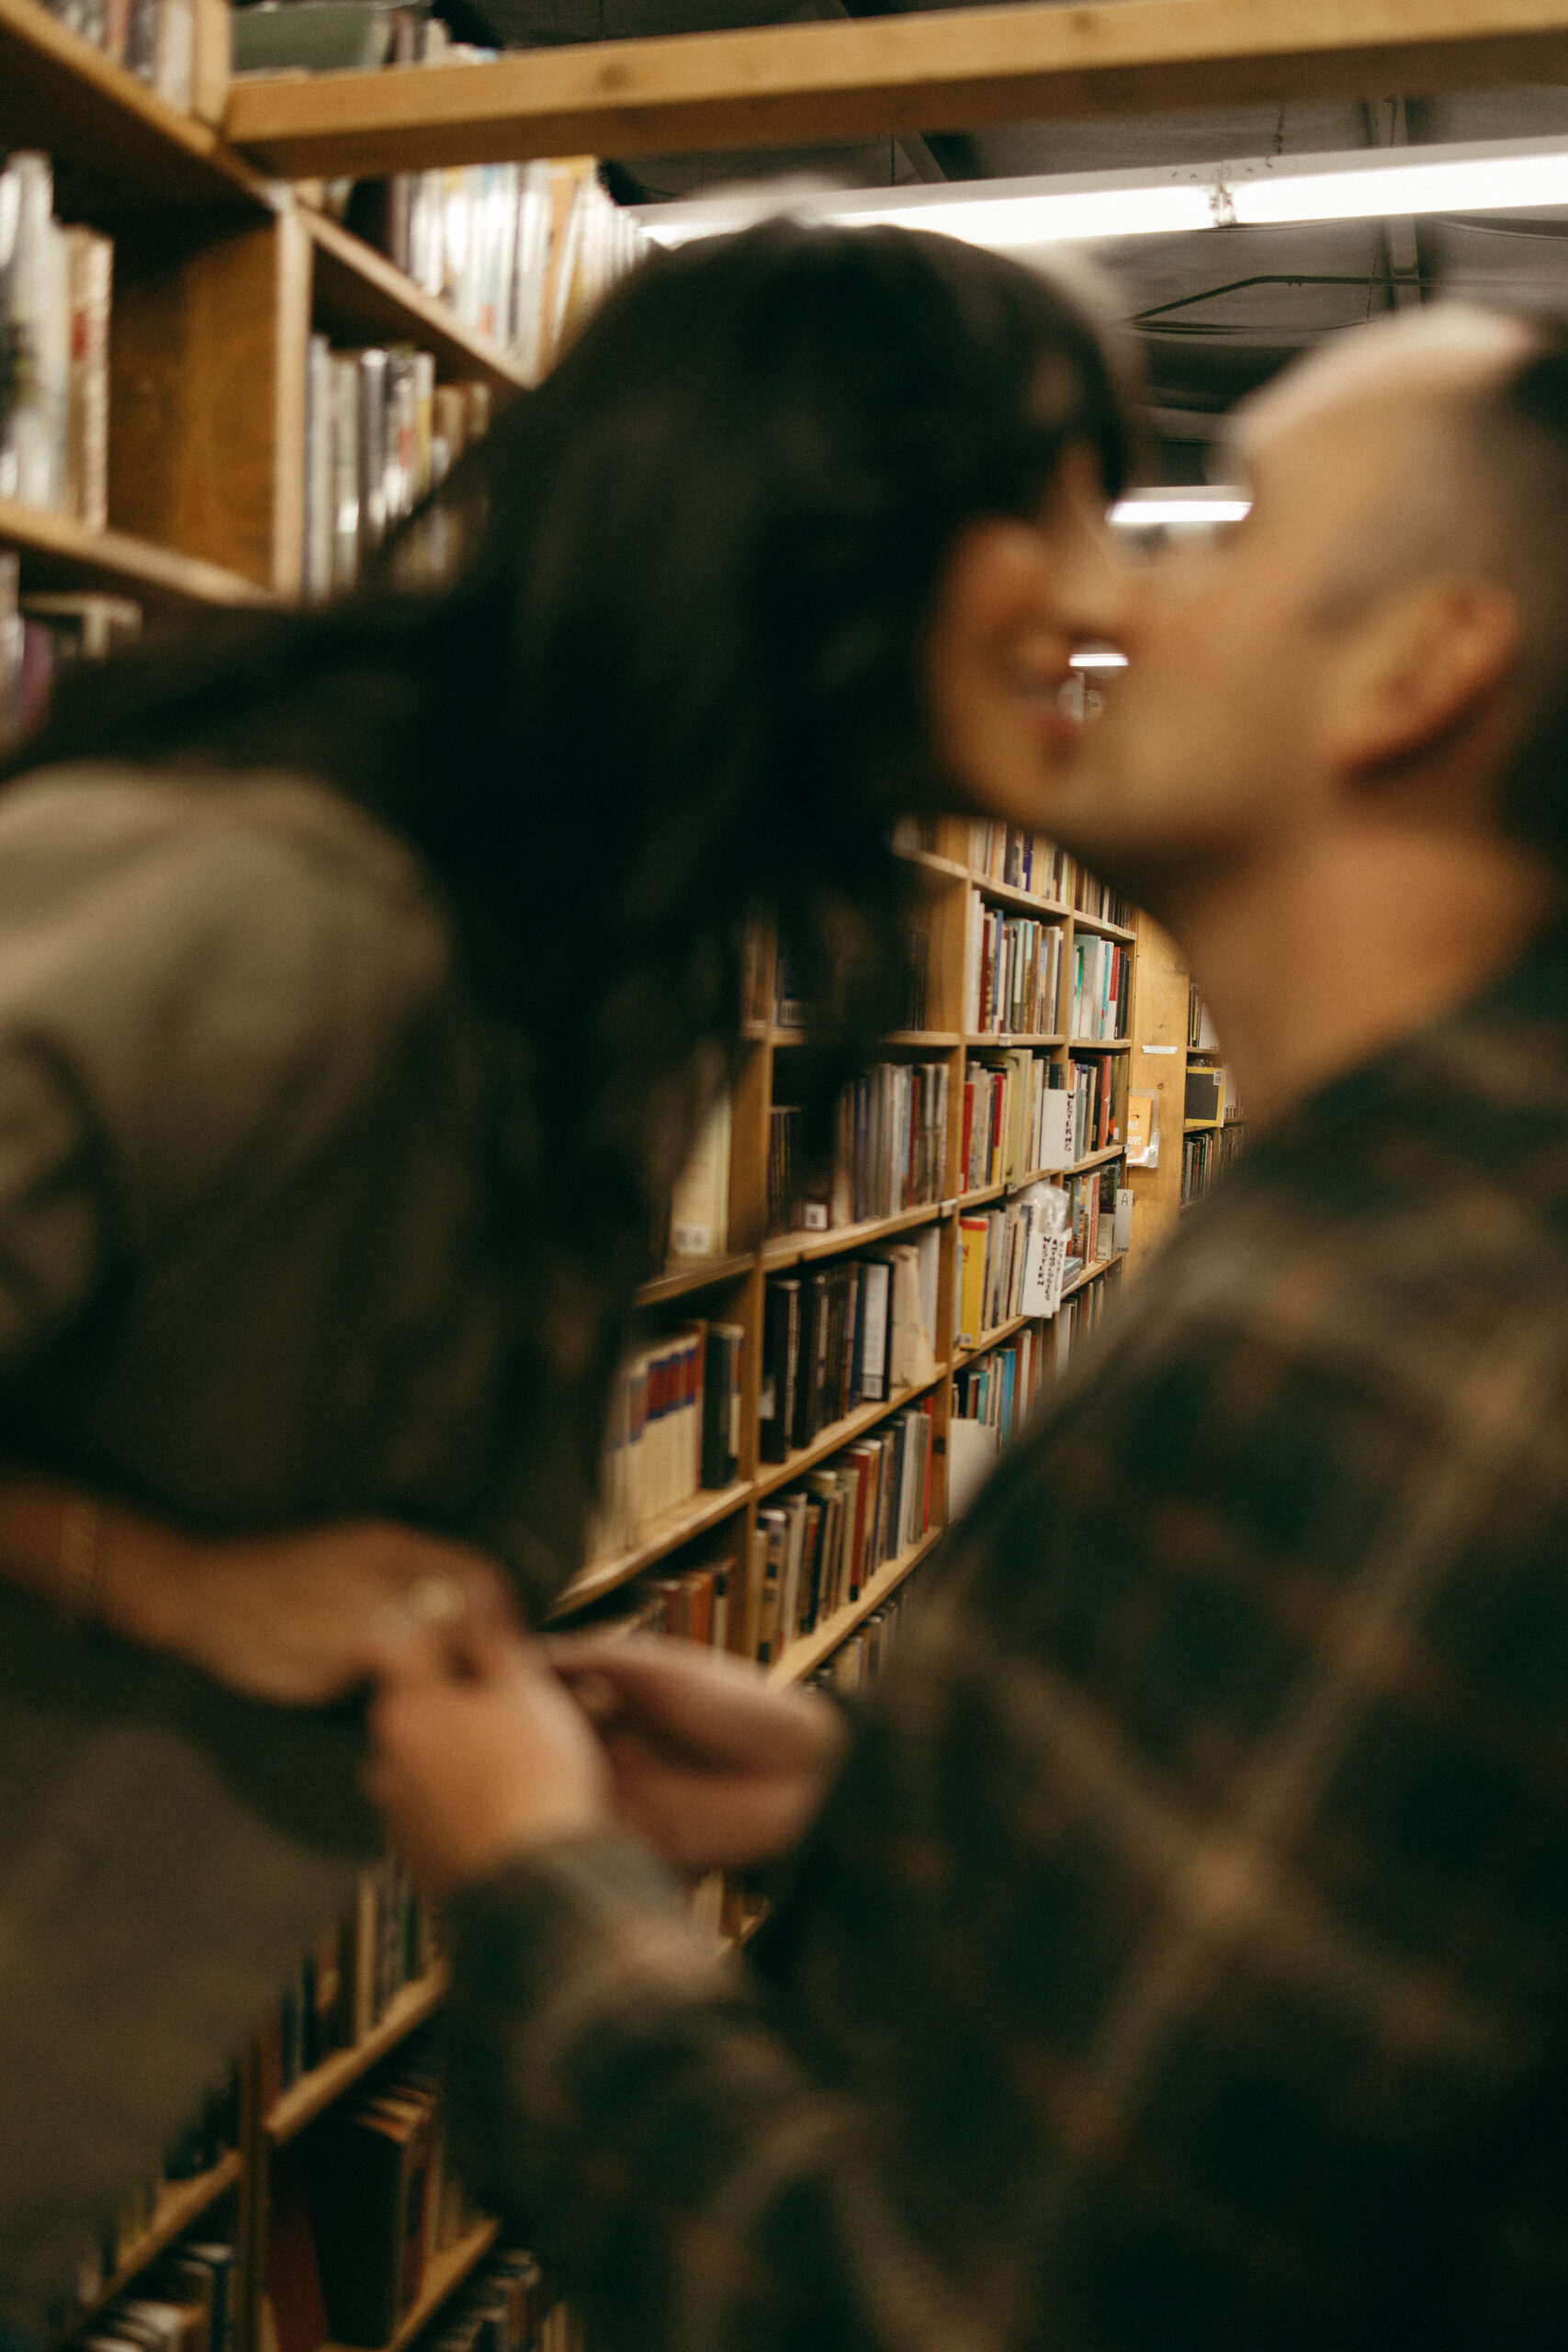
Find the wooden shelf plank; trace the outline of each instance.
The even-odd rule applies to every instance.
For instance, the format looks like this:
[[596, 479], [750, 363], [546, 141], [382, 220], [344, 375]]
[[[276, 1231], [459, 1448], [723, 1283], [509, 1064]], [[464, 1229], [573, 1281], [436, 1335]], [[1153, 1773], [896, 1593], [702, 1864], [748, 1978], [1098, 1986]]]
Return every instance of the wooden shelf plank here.
[[233, 142], [281, 176], [382, 175], [394, 171], [584, 152], [626, 155], [845, 141], [1011, 121], [1080, 119], [1180, 108], [1568, 81], [1568, 6], [1563, 0], [1321, 0], [1310, 10], [1291, 0], [1086, 0], [1086, 5], [997, 6], [538, 50], [485, 63], [368, 73], [245, 79], [231, 89], [225, 128]]
[[752, 1490], [761, 1499], [800, 1477], [883, 1420], [908, 1406], [941, 1382], [951, 1367], [944, 1362], [926, 1379], [904, 1388], [889, 1399], [867, 1404], [824, 1429], [807, 1447], [792, 1453], [786, 1463], [760, 1464]]
[[308, 208], [300, 208], [315, 253], [315, 307], [317, 318], [341, 333], [367, 340], [409, 340], [434, 353], [440, 379], [479, 379], [509, 393], [526, 387], [521, 368], [490, 338], [461, 324], [450, 304], [426, 295], [388, 258], [325, 216]]
[[663, 1273], [640, 1286], [636, 1295], [636, 1304], [641, 1307], [656, 1305], [744, 1276], [756, 1263], [755, 1252], [736, 1252], [706, 1259], [671, 1260]]
[[[473, 2229], [453, 2245], [431, 2256], [425, 2265], [424, 2282], [417, 2298], [381, 2352], [402, 2352], [454, 2292], [477, 2267], [499, 2236], [500, 2223], [489, 2219]], [[348, 2348], [328, 2344], [321, 2347], [321, 2352], [348, 2352]]]
[[239, 2182], [243, 2158], [236, 2150], [226, 2154], [216, 2166], [190, 2180], [166, 2185], [161, 2192], [150, 2227], [137, 2240], [97, 2295], [79, 2310], [70, 2324], [73, 2336], [94, 2316], [123, 2292], [132, 2280], [208, 2210], [209, 2206]]
[[801, 1682], [850, 1637], [860, 1625], [879, 1608], [939, 1542], [945, 1530], [934, 1527], [901, 1555], [878, 1569], [855, 1601], [847, 1604], [811, 1632], [788, 1645], [779, 1659], [767, 1671], [767, 1681], [773, 1686]]
[[[267, 605], [276, 601], [269, 591], [220, 566], [117, 531], [92, 532], [72, 517], [0, 499], [0, 544], [21, 553], [23, 589], [105, 590], [158, 606], [218, 606]], [[13, 0], [0, 0], [0, 7], [15, 4]]]
[[1039, 898], [1020, 888], [975, 874], [970, 875], [973, 887], [984, 896], [1036, 917], [1059, 922], [1070, 916], [1073, 910], [1064, 902]]
[[380, 2019], [359, 2043], [332, 2055], [303, 2076], [275, 2101], [264, 2122], [266, 2136], [275, 2146], [288, 2141], [322, 2112], [437, 2009], [448, 1986], [446, 1968], [438, 1968], [430, 1975], [402, 1987], [393, 1997]]
[[1089, 931], [1124, 944], [1136, 944], [1136, 932], [1133, 929], [1073, 910], [1072, 916], [1075, 929]]
[[884, 1238], [906, 1232], [941, 1218], [946, 1204], [930, 1203], [890, 1216], [818, 1231], [798, 1231], [772, 1238], [763, 1245], [761, 1255], [764, 1271], [770, 1273], [868, 1245]]
[[1063, 1033], [967, 1033], [963, 1041], [970, 1051], [1027, 1047], [1048, 1047], [1058, 1046], [1067, 1042]]
[[[950, 1050], [963, 1042], [959, 1032], [950, 1031], [905, 1029], [886, 1032], [878, 1043], [885, 1046], [930, 1047], [934, 1051]], [[803, 1028], [775, 1028], [769, 1034], [775, 1049], [807, 1046], [816, 1042], [810, 1031]]]
[[591, 1562], [571, 1579], [547, 1612], [549, 1622], [585, 1608], [658, 1562], [660, 1557], [742, 1509], [752, 1492], [751, 1481], [739, 1478], [721, 1489], [711, 1490], [651, 1521], [637, 1546], [604, 1560]]
[[266, 209], [265, 190], [210, 127], [158, 98], [146, 85], [67, 28], [36, 0], [0, 0], [0, 150], [12, 145], [43, 148], [55, 163], [62, 215], [111, 220], [123, 213], [193, 204], [259, 214]]
[[1131, 1038], [1097, 1039], [1083, 1037], [1069, 1037], [1066, 1041], [1069, 1053], [1079, 1051], [1099, 1053], [1130, 1051]]

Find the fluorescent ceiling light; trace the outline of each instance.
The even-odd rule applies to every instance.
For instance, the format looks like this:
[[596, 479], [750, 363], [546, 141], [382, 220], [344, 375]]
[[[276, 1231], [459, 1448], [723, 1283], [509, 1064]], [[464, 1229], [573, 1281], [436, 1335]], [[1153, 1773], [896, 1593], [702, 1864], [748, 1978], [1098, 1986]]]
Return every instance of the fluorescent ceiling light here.
[[1111, 521], [1117, 526], [1134, 529], [1159, 526], [1207, 526], [1240, 522], [1249, 513], [1251, 501], [1245, 493], [1236, 490], [1195, 488], [1178, 492], [1146, 492], [1132, 493], [1111, 508]]
[[1127, 657], [1111, 647], [1088, 647], [1070, 657], [1070, 667], [1077, 671], [1086, 672], [1116, 670], [1128, 667]]
[[864, 190], [750, 188], [698, 202], [638, 208], [637, 217], [651, 240], [667, 245], [739, 228], [779, 210], [803, 220], [867, 226], [891, 224], [940, 231], [987, 247], [1017, 249], [1122, 237], [1361, 218], [1568, 208], [1568, 140], [1548, 140], [1359, 151], [1336, 155], [1263, 157], [1136, 172]]

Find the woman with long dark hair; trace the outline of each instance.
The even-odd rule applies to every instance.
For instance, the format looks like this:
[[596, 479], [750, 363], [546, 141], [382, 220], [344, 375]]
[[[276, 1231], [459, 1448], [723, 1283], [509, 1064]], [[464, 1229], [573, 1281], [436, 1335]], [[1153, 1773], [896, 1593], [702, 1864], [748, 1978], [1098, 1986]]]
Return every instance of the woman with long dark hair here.
[[18, 2316], [46, 2301], [82, 2229], [194, 2099], [342, 1894], [374, 1830], [356, 1792], [357, 1716], [331, 1705], [376, 1667], [392, 1600], [426, 1626], [501, 1614], [505, 1587], [536, 1616], [580, 1563], [613, 1372], [682, 1160], [739, 1051], [744, 933], [772, 919], [835, 1038], [818, 1098], [897, 1012], [912, 870], [891, 849], [899, 813], [946, 803], [1027, 816], [1072, 643], [1104, 627], [1103, 509], [1127, 462], [1122, 411], [1099, 329], [1055, 281], [942, 238], [773, 224], [650, 263], [622, 287], [544, 387], [507, 413], [443, 502], [465, 557], [437, 591], [374, 585], [326, 614], [244, 617], [85, 679], [0, 796], [0, 1411], [17, 1477], [0, 1502], [0, 2275]]

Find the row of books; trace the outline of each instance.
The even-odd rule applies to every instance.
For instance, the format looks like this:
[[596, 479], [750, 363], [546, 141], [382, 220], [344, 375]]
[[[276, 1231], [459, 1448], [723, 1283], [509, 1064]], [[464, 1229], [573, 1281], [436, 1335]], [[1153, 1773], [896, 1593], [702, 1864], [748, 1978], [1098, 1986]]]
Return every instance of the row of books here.
[[16, 152], [0, 171], [0, 497], [70, 516], [94, 530], [105, 527], [107, 517], [109, 377], [108, 345], [113, 266], [112, 243], [86, 228], [62, 226], [54, 220], [51, 160], [41, 153]]
[[1117, 1239], [1119, 1216], [1124, 1219], [1129, 1238], [1132, 1193], [1123, 1194], [1121, 1161], [1111, 1161], [1101, 1168], [1072, 1179], [1065, 1188], [1068, 1203], [1068, 1253], [1066, 1270], [1068, 1279], [1090, 1266], [1111, 1257], [1126, 1243]]
[[1066, 1372], [1073, 1349], [1086, 1340], [1096, 1329], [1119, 1295], [1122, 1265], [1114, 1265], [1091, 1283], [1065, 1300], [1051, 1328], [1055, 1351], [1055, 1371], [1058, 1379]]
[[1026, 1285], [1031, 1269], [1031, 1253], [1047, 1230], [1040, 1197], [1048, 1188], [1041, 1186], [996, 1209], [967, 1213], [958, 1220], [958, 1278], [955, 1289], [955, 1342], [961, 1348], [976, 1347], [985, 1334], [1026, 1310]]
[[261, 2095], [265, 2108], [333, 2054], [359, 2045], [384, 2016], [399, 1991], [429, 1976], [440, 1957], [435, 1912], [418, 1894], [405, 1867], [392, 1855], [359, 1874], [355, 1900], [343, 1918], [315, 1939], [261, 2031]]
[[1071, 1160], [1125, 1142], [1129, 1057], [1123, 1054], [1072, 1057], [1067, 1066], [1072, 1107], [1070, 1120]]
[[933, 1226], [908, 1242], [768, 1280], [765, 1288], [760, 1394], [760, 1454], [763, 1462], [781, 1463], [859, 1406], [881, 1402], [933, 1374], [940, 1237]]
[[1234, 1124], [1185, 1136], [1183, 1146], [1180, 1202], [1184, 1207], [1202, 1197], [1234, 1163], [1241, 1152], [1245, 1130], [1239, 1124]]
[[822, 1668], [809, 1679], [808, 1688], [848, 1693], [874, 1687], [886, 1669], [896, 1646], [910, 1596], [913, 1576], [844, 1640]]
[[832, 1163], [825, 1173], [807, 1168], [803, 1145], [804, 1115], [799, 1106], [779, 1102], [770, 1109], [767, 1184], [769, 1232], [826, 1231], [934, 1204], [943, 1193], [950, 1073], [945, 1061], [874, 1063], [842, 1089], [836, 1111]]
[[357, 2087], [330, 2109], [274, 2168], [266, 2286], [278, 2352], [317, 2352], [324, 2342], [367, 2347], [385, 2346], [422, 2293], [431, 2262], [471, 2233], [481, 2222], [447, 2155], [443, 2086], [434, 2036], [423, 2030], [409, 2039]]
[[364, 562], [490, 424], [491, 390], [482, 381], [437, 386], [434, 355], [403, 345], [333, 351], [325, 334], [310, 336], [307, 358], [304, 533], [304, 589], [309, 601], [321, 602], [355, 585]]
[[986, 819], [970, 822], [969, 864], [972, 874], [1055, 903], [1065, 901], [1069, 865], [1066, 853], [1040, 834]]
[[1135, 911], [1132, 901], [1079, 867], [1076, 873], [1073, 898], [1074, 910], [1095, 920], [1113, 923], [1124, 928], [1133, 927]]
[[958, 1369], [953, 1376], [950, 1419], [976, 1424], [991, 1432], [994, 1446], [1001, 1449], [1021, 1427], [1034, 1403], [1048, 1355], [1053, 1346], [1049, 1325], [1043, 1322], [1025, 1326], [1014, 1338]]
[[1074, 1156], [1071, 1120], [1072, 1103], [1062, 1068], [1024, 1048], [1016, 1048], [994, 1060], [968, 1062], [965, 1071], [960, 1143], [959, 1191], [965, 1193], [1043, 1171], [1069, 1169]]
[[19, 594], [19, 560], [15, 553], [0, 549], [0, 752], [35, 729], [45, 718], [59, 676], [77, 660], [104, 658], [112, 650], [134, 641], [141, 630], [141, 607], [131, 600], [97, 594]]
[[650, 243], [638, 223], [604, 193], [591, 158], [444, 168], [397, 175], [387, 186], [383, 232], [375, 239], [426, 294], [450, 303], [463, 325], [489, 337], [509, 356], [530, 383], [537, 383], [610, 288], [646, 254]]
[[171, 2246], [119, 2296], [94, 2317], [75, 2339], [82, 2352], [231, 2352], [236, 2332], [237, 2308], [235, 2247], [228, 2239], [192, 2236]]
[[590, 1545], [590, 1558], [608, 1557], [634, 1547], [649, 1524], [703, 1489], [720, 1489], [734, 1479], [738, 1468], [740, 1435], [743, 1329], [737, 1325], [699, 1320], [637, 1348], [616, 1374], [602, 1474], [600, 1501]]
[[527, 2253], [505, 2251], [490, 2258], [414, 2342], [418, 2352], [587, 2352], [580, 2320], [568, 2303], [551, 2299], [538, 2262]]
[[1075, 934], [1071, 977], [1069, 1034], [1072, 1038], [1094, 1041], [1124, 1038], [1128, 1031], [1133, 953], [1129, 946], [1092, 934]]
[[126, 68], [171, 105], [188, 111], [192, 102], [195, 37], [194, 0], [43, 0], [52, 16], [114, 62]]
[[1190, 981], [1188, 1021], [1188, 1050], [1195, 1052], [1212, 1052], [1219, 1050], [1219, 1040], [1212, 1019], [1195, 981]]
[[972, 892], [966, 963], [964, 1026], [969, 1035], [1052, 1035], [1056, 1033], [1064, 934], [1061, 925], [1006, 913], [987, 906], [977, 892]]
[[738, 1647], [765, 1665], [776, 1662], [793, 1643], [829, 1622], [837, 1611], [855, 1602], [878, 1568], [905, 1553], [931, 1527], [933, 1400], [929, 1395], [809, 1474], [799, 1487], [771, 1499], [758, 1513], [745, 1614]]

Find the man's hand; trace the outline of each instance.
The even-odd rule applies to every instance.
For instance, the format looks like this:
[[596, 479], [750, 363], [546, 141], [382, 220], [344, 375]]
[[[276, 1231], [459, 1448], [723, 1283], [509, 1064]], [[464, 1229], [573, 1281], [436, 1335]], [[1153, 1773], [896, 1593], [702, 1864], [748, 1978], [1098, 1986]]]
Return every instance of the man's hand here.
[[830, 1702], [816, 1694], [771, 1689], [743, 1662], [684, 1642], [562, 1637], [545, 1645], [556, 1672], [596, 1728], [608, 1763], [615, 1814], [679, 1871], [698, 1875], [716, 1868], [739, 1868], [773, 1859], [797, 1843], [814, 1817], [845, 1742], [842, 1717]]
[[613, 1826], [609, 1774], [598, 1739], [536, 1643], [506, 1636], [471, 1643], [464, 1673], [433, 1669], [427, 1657], [410, 1651], [385, 1674], [370, 1712], [374, 1751], [365, 1775], [367, 1792], [387, 1815], [395, 1843], [423, 1883], [435, 1892], [492, 1874], [549, 1838]]

